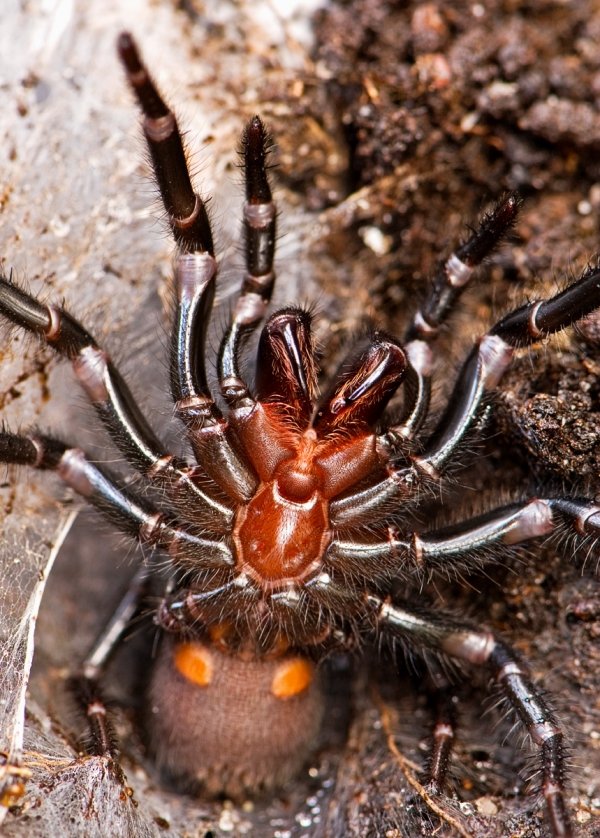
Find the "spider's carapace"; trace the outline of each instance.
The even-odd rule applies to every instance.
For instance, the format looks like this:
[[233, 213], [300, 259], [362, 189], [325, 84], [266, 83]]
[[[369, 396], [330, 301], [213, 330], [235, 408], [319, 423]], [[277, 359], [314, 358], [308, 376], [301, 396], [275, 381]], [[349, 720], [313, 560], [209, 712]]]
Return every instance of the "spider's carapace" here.
[[272, 316], [263, 332], [259, 353], [259, 401], [250, 405], [249, 412], [238, 410], [232, 419], [232, 427], [243, 449], [247, 453], [260, 482], [253, 495], [237, 512], [233, 533], [238, 567], [265, 588], [301, 581], [319, 571], [332, 537], [328, 501], [345, 492], [383, 466], [385, 458], [378, 450], [373, 426], [401, 381], [406, 367], [405, 354], [396, 342], [381, 334], [373, 335], [367, 348], [353, 357], [340, 373], [330, 391], [321, 403], [312, 422], [315, 375], [308, 316], [302, 310], [288, 310]]

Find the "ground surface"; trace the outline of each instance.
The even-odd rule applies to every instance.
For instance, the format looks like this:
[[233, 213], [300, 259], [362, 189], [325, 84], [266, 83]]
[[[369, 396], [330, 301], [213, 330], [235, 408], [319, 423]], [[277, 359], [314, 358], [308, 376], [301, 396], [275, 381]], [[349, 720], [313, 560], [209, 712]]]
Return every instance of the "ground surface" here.
[[[239, 212], [235, 148], [241, 123], [256, 110], [264, 114], [278, 141], [276, 174], [283, 229], [279, 265], [279, 302], [317, 301], [325, 365], [331, 367], [347, 341], [370, 317], [389, 331], [400, 332], [439, 257], [464, 233], [464, 225], [506, 189], [519, 189], [527, 201], [511, 243], [499, 251], [442, 338], [437, 379], [441, 404], [465, 349], [499, 314], [528, 297], [550, 295], [598, 251], [600, 200], [600, 15], [594, 3], [400, 4], [366, 0], [328, 5], [313, 19], [301, 5], [295, 19], [281, 18], [276, 4], [139, 2], [89, 3], [82, 13], [66, 2], [10, 8], [3, 22], [1, 56], [20, 56], [1, 66], [3, 191], [0, 196], [2, 256], [34, 290], [69, 302], [124, 364], [159, 424], [169, 425], [169, 407], [156, 380], [167, 327], [161, 300], [168, 282], [170, 245], [156, 217], [135, 126], [135, 115], [112, 51], [115, 35], [123, 25], [132, 27], [190, 129], [205, 194], [211, 194], [226, 289], [240, 276], [235, 242]], [[449, 798], [440, 802], [450, 821], [440, 822], [407, 784], [396, 753], [423, 766], [430, 718], [422, 690], [396, 675], [394, 666], [356, 665], [353, 688], [345, 660], [334, 673], [326, 742], [298, 783], [284, 798], [241, 806], [194, 801], [160, 790], [131, 722], [137, 702], [135, 642], [129, 645], [106, 685], [124, 710], [119, 724], [135, 804], [113, 780], [101, 760], [76, 760], [73, 744], [78, 725], [64, 701], [63, 677], [70, 660], [80, 659], [130, 575], [134, 556], [96, 518], [79, 519], [58, 557], [40, 615], [23, 760], [34, 773], [27, 793], [5, 817], [6, 835], [110, 835], [409, 836], [425, 835], [530, 836], [546, 834], [542, 810], [523, 782], [533, 770], [492, 710], [483, 718], [485, 677], [458, 688], [460, 730]], [[600, 588], [593, 575], [598, 555], [577, 554], [566, 544], [528, 551], [468, 585], [438, 585], [429, 595], [500, 630], [531, 662], [534, 675], [552, 693], [573, 745], [569, 799], [581, 838], [599, 834], [600, 795]], [[600, 327], [597, 320], [515, 363], [499, 398], [485, 453], [445, 497], [454, 517], [464, 516], [464, 485], [478, 498], [476, 509], [541, 491], [600, 492]], [[63, 522], [61, 487], [37, 476], [12, 474], [2, 490], [5, 560], [1, 577], [3, 749], [19, 737], [14, 700], [26, 644], [20, 619]], [[71, 374], [51, 356], [15, 335], [3, 342], [0, 393], [2, 418], [13, 427], [42, 424], [111, 459], [95, 445], [88, 412], [72, 394]]]

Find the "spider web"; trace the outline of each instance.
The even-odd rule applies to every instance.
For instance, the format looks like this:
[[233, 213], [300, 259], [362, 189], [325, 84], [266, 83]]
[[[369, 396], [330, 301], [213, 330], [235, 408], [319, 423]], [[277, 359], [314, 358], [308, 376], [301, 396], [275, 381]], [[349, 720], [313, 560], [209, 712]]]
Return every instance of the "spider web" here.
[[[61, 517], [50, 541], [41, 541], [37, 533], [23, 533], [16, 527], [7, 527], [4, 532], [3, 554], [0, 560], [0, 749], [8, 755], [10, 761], [19, 761], [22, 755], [25, 696], [33, 655], [35, 639], [35, 626], [46, 584], [56, 557], [77, 514], [75, 510], [66, 516]], [[51, 528], [54, 521], [46, 519], [44, 527]]]
[[[43, 521], [43, 529], [50, 531], [54, 525], [54, 534], [49, 541], [41, 540], [36, 531], [24, 531], [14, 522], [5, 524], [2, 554], [0, 558], [0, 749], [6, 758], [5, 788], [13, 782], [14, 775], [24, 763], [26, 695], [35, 645], [35, 629], [45, 587], [55, 560], [77, 513], [73, 511], [66, 516], [52, 516]], [[0, 793], [0, 825], [4, 820], [8, 810], [4, 795]]]

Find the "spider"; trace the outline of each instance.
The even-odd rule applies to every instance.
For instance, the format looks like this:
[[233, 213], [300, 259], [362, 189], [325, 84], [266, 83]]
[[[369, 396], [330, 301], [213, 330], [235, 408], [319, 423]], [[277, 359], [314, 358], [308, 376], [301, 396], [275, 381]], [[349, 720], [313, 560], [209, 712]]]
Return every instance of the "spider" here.
[[[195, 460], [194, 465], [165, 450], [113, 363], [91, 334], [62, 307], [43, 304], [6, 277], [0, 279], [0, 313], [18, 326], [35, 334], [71, 361], [74, 373], [120, 452], [153, 493], [133, 489], [69, 444], [43, 434], [0, 433], [0, 461], [52, 471], [126, 533], [169, 559], [149, 563], [162, 573], [162, 595], [154, 620], [163, 631], [148, 695], [148, 738], [159, 768], [183, 787], [237, 796], [281, 787], [296, 773], [315, 744], [323, 713], [318, 664], [330, 650], [351, 646], [356, 635], [381, 635], [421, 654], [486, 669], [539, 750], [543, 793], [553, 835], [573, 835], [565, 800], [564, 737], [549, 704], [512, 648], [489, 630], [423, 603], [406, 602], [396, 593], [398, 579], [420, 584], [434, 574], [476, 570], [500, 545], [514, 545], [567, 526], [582, 537], [600, 534], [600, 507], [584, 497], [537, 498], [495, 509], [449, 528], [414, 532], [403, 521], [440, 483], [466, 439], [479, 430], [488, 409], [486, 395], [498, 385], [517, 349], [531, 346], [600, 307], [600, 268], [592, 267], [560, 294], [512, 310], [475, 344], [458, 374], [449, 401], [431, 434], [421, 433], [428, 417], [435, 338], [473, 274], [514, 223], [521, 200], [508, 194], [439, 268], [424, 306], [414, 316], [402, 341], [375, 329], [347, 355], [324, 394], [317, 397], [317, 368], [308, 311], [290, 306], [269, 315], [259, 337], [252, 388], [239, 371], [245, 343], [265, 318], [275, 281], [276, 210], [268, 178], [269, 137], [258, 115], [247, 123], [242, 139], [246, 199], [243, 215], [246, 273], [216, 360], [217, 396], [204, 361], [217, 272], [211, 228], [204, 202], [193, 189], [177, 120], [158, 91], [130, 34], [120, 35], [117, 51], [143, 115], [143, 129], [162, 200], [177, 248], [174, 267], [175, 306], [170, 358], [170, 392]], [[137, 571], [130, 590], [82, 667], [87, 709], [99, 752], [114, 751], [95, 684], [116, 642], [137, 607], [147, 567]], [[429, 780], [433, 789], [443, 787], [453, 730], [442, 717], [435, 728]], [[403, 414], [391, 421], [388, 404], [401, 385], [404, 393]]]

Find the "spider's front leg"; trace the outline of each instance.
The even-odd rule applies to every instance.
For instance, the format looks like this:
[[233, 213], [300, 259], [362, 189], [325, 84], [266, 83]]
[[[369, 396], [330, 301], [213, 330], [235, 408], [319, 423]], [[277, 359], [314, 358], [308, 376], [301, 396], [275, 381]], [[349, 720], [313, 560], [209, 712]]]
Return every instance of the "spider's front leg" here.
[[367, 599], [384, 634], [404, 642], [408, 647], [452, 658], [470, 665], [487, 669], [514, 709], [539, 751], [541, 761], [542, 789], [554, 838], [572, 838], [573, 831], [565, 802], [565, 756], [562, 731], [549, 705], [533, 682], [525, 666], [510, 647], [488, 630], [480, 630], [447, 614], [425, 610], [421, 611], [402, 605], [384, 601], [370, 594]]
[[236, 452], [225, 420], [211, 395], [205, 368], [205, 351], [206, 333], [213, 302], [217, 269], [211, 228], [205, 204], [192, 185], [181, 133], [174, 114], [163, 98], [142, 60], [135, 42], [130, 33], [124, 32], [118, 37], [117, 48], [129, 82], [143, 114], [142, 127], [148, 147], [156, 180], [174, 239], [179, 249], [174, 264], [176, 304], [171, 340], [171, 390], [177, 414], [187, 428], [196, 459], [213, 480], [234, 500], [243, 503], [251, 493], [256, 481]]
[[[143, 62], [132, 36], [124, 32], [118, 40], [118, 51], [143, 114], [143, 128], [163, 202], [179, 252], [175, 260], [175, 288], [177, 301], [172, 338], [171, 388], [177, 414], [186, 426], [196, 459], [215, 482], [238, 503], [246, 503], [256, 488], [256, 477], [239, 454], [235, 436], [211, 395], [205, 368], [206, 330], [212, 308], [217, 267], [210, 224], [204, 203], [193, 188], [181, 135], [175, 116], [163, 99]], [[230, 407], [251, 407], [254, 403], [238, 370], [238, 357], [243, 339], [262, 321], [276, 281], [273, 268], [276, 228], [276, 211], [268, 181], [266, 160], [269, 149], [269, 140], [263, 122], [256, 115], [247, 124], [242, 140], [246, 195], [244, 218], [246, 273], [230, 325], [221, 343], [218, 363], [219, 385], [225, 400]]]
[[514, 193], [501, 200], [494, 209], [483, 217], [470, 237], [465, 241], [443, 262], [439, 264], [430, 286], [428, 297], [413, 319], [404, 337], [404, 346], [409, 362], [405, 384], [405, 406], [402, 420], [382, 435], [382, 442], [393, 446], [394, 438], [414, 439], [427, 415], [431, 391], [432, 353], [430, 347], [436, 340], [441, 327], [448, 318], [478, 268], [500, 243], [516, 220], [521, 203], [519, 196]]
[[437, 481], [451, 463], [456, 453], [479, 419], [486, 394], [495, 388], [510, 365], [516, 349], [531, 346], [548, 336], [564, 329], [600, 308], [600, 267], [591, 267], [574, 283], [552, 298], [527, 304], [506, 315], [481, 339], [468, 356], [456, 380], [448, 406], [421, 454], [413, 457], [407, 466], [405, 457], [388, 464], [388, 476], [377, 483], [333, 501], [330, 508], [332, 523], [338, 527], [350, 527], [362, 521], [371, 520], [394, 502], [403, 501], [415, 496], [419, 488], [428, 481]]
[[186, 503], [193, 504], [196, 516], [203, 518], [206, 525], [218, 531], [225, 531], [233, 516], [232, 510], [200, 487], [185, 462], [165, 452], [164, 446], [146, 420], [122, 377], [107, 354], [88, 331], [63, 308], [44, 304], [5, 278], [0, 276], [0, 314], [19, 326], [43, 339], [57, 352], [71, 361], [75, 375], [117, 447], [132, 466], [140, 471], [147, 478], [165, 486], [170, 496], [184, 509]]

